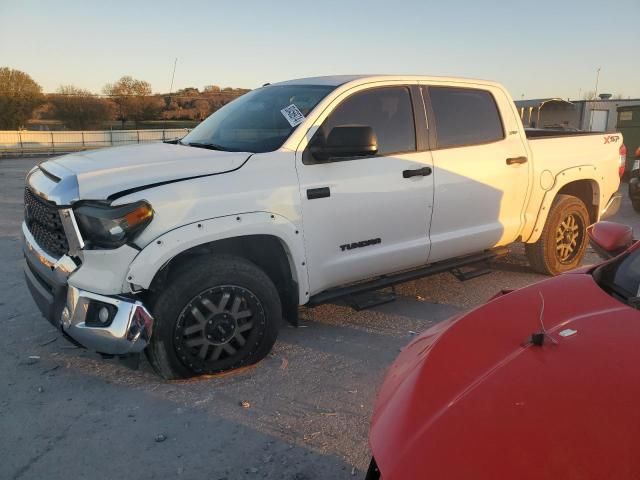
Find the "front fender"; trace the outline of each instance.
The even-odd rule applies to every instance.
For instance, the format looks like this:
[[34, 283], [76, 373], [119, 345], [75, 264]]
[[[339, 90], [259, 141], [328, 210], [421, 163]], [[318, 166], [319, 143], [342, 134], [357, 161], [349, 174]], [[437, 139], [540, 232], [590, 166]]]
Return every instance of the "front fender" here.
[[177, 255], [191, 248], [219, 240], [251, 235], [271, 235], [281, 240], [289, 259], [291, 270], [298, 285], [300, 302], [305, 304], [309, 297], [309, 285], [302, 234], [297, 227], [283, 216], [266, 212], [251, 212], [220, 217], [194, 222], [170, 231], [157, 238], [146, 246], [136, 257], [130, 266], [127, 275], [127, 281], [146, 289], [150, 286], [157, 272], [168, 262]]

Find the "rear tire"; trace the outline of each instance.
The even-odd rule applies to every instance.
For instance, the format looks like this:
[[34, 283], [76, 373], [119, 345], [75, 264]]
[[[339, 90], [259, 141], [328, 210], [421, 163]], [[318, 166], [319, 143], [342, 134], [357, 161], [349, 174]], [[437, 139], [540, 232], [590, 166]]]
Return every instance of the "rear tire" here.
[[531, 267], [537, 272], [550, 275], [556, 275], [577, 268], [580, 264], [585, 254], [588, 240], [586, 230], [590, 222], [586, 205], [578, 198], [570, 195], [560, 194], [555, 198], [540, 237], [537, 242], [530, 244], [525, 244], [525, 250]]
[[268, 354], [276, 340], [282, 316], [280, 299], [276, 287], [264, 271], [244, 258], [227, 255], [212, 257], [197, 257], [187, 261], [171, 273], [172, 280], [164, 290], [154, 295], [150, 307], [155, 319], [153, 334], [146, 353], [153, 368], [165, 379], [186, 378], [202, 374], [211, 374], [234, 369], [258, 362]]

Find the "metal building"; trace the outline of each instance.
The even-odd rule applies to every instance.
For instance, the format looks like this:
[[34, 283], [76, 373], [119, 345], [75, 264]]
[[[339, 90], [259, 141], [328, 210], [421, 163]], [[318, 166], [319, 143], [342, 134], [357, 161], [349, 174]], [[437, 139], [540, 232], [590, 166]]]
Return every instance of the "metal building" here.
[[640, 99], [608, 99], [606, 94], [601, 96], [605, 98], [594, 100], [566, 100], [559, 98], [551, 98], [515, 101], [525, 128], [537, 128], [612, 132], [618, 129], [618, 110], [629, 107], [640, 106]]

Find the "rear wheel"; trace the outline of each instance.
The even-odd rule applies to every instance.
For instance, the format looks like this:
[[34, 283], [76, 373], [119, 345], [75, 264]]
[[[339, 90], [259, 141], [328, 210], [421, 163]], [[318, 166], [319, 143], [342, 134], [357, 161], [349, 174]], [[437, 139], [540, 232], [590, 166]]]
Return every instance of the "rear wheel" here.
[[582, 260], [586, 251], [587, 243], [587, 236], [586, 229], [589, 224], [589, 215], [585, 204], [577, 197], [562, 194], [557, 196], [553, 203], [541, 235], [537, 242], [525, 245], [526, 254], [533, 269], [541, 273], [555, 275], [576, 268]]
[[281, 307], [278, 293], [272, 281], [260, 268], [243, 258], [230, 256], [219, 256], [206, 259], [198, 257], [179, 267], [169, 286], [154, 299], [151, 306], [155, 319], [154, 332], [146, 352], [151, 364], [159, 374], [168, 379], [183, 378], [201, 374], [216, 373], [255, 363], [268, 354], [276, 340], [281, 318]]

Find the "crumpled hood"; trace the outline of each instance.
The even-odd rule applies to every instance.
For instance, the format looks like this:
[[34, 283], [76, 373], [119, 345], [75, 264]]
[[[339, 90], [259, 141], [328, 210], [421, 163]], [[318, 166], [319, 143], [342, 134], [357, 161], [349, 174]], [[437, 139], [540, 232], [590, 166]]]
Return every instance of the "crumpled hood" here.
[[[607, 295], [588, 274], [560, 276], [499, 297], [468, 313], [424, 332], [408, 345], [390, 368], [378, 395], [370, 432], [371, 449], [385, 480], [416, 478], [640, 478], [640, 447], [636, 439], [640, 432], [640, 370], [640, 349], [636, 346], [640, 333], [640, 313]], [[558, 343], [533, 346], [524, 341], [540, 328], [541, 292], [544, 299], [544, 324], [547, 331]], [[558, 334], [572, 328], [576, 333], [566, 337]]]
[[125, 146], [75, 153], [56, 158], [40, 165], [43, 169], [55, 175], [61, 169], [73, 173], [77, 178], [80, 199], [104, 199], [116, 193], [143, 186], [185, 178], [228, 172], [241, 167], [252, 154], [245, 152], [224, 152], [173, 144], [154, 143], [149, 144]]

